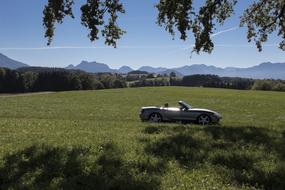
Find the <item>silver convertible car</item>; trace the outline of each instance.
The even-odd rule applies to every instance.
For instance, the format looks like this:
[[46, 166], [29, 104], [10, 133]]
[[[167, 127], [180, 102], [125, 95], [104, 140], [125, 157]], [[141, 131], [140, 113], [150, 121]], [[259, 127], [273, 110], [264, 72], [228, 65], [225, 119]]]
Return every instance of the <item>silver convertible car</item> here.
[[203, 125], [207, 125], [213, 123], [218, 123], [222, 117], [221, 116], [220, 114], [214, 111], [206, 109], [197, 108], [193, 108], [188, 104], [182, 101], [177, 102], [180, 106], [179, 108], [175, 107], [168, 107], [168, 104], [164, 104], [166, 105], [162, 107], [148, 106], [150, 107], [142, 107], [140, 115], [141, 120], [143, 121], [162, 122], [166, 121], [171, 122], [178, 122], [187, 123], [194, 122]]

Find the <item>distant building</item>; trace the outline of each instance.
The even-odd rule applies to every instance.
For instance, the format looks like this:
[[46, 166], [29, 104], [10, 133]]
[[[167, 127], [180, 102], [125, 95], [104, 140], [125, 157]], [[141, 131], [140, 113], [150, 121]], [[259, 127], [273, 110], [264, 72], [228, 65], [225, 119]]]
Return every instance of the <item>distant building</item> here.
[[136, 80], [140, 79], [145, 78], [149, 75], [149, 73], [145, 71], [141, 71], [137, 70], [136, 71], [132, 71], [128, 73], [126, 77], [127, 77], [128, 80]]

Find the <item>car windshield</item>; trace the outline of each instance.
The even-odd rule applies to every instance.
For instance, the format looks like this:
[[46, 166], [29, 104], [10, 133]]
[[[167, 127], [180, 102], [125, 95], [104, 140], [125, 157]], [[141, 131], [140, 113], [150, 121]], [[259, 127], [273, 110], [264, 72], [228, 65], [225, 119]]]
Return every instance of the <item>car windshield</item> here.
[[188, 104], [182, 101], [180, 101], [178, 102], [180, 106], [187, 109], [191, 109], [193, 107]]

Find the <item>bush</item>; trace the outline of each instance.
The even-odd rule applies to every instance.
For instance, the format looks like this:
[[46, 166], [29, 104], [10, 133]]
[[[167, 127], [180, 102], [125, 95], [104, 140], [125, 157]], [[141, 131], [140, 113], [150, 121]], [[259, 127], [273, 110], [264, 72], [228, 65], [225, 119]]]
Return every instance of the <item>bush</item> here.
[[285, 85], [284, 81], [283, 83], [279, 81], [273, 86], [273, 90], [276, 91], [285, 91]]
[[169, 80], [166, 78], [157, 78], [153, 79], [145, 79], [133, 82], [132, 82], [128, 85], [131, 87], [137, 87], [152, 86], [169, 86], [170, 84]]
[[254, 90], [260, 90], [271, 91], [269, 90], [278, 91], [285, 91], [285, 82], [280, 80], [256, 80], [252, 88]]

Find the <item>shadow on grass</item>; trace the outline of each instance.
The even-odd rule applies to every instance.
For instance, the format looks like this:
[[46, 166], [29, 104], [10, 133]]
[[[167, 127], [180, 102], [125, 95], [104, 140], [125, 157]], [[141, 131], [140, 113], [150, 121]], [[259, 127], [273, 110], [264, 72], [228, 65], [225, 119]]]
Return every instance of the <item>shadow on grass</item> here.
[[215, 168], [216, 172], [225, 178], [229, 182], [240, 186], [247, 185], [268, 189], [285, 189], [285, 164], [284, 160], [285, 152], [285, 131], [280, 133], [269, 129], [250, 127], [212, 127], [166, 126], [159, 126], [158, 129], [145, 130], [153, 134], [152, 131], [161, 133], [165, 132], [167, 135], [153, 142], [146, 143], [146, 152], [162, 159], [166, 162], [170, 160], [176, 160], [183, 168], [196, 169], [203, 167], [210, 167]]
[[161, 128], [159, 127], [149, 126], [151, 127], [146, 127], [143, 131], [143, 133], [148, 134], [159, 134], [161, 132]]
[[158, 189], [160, 185], [160, 180], [161, 168], [165, 168], [159, 164], [161, 163], [152, 162], [145, 160], [130, 163], [126, 163], [122, 158], [122, 154], [118, 148], [112, 144], [104, 144], [98, 156], [94, 156], [88, 148], [74, 148], [70, 149], [61, 147], [53, 147], [45, 145], [39, 146], [33, 146], [17, 152], [13, 154], [5, 156], [3, 165], [0, 169], [0, 190], [11, 189], [66, 189], [70, 190], [75, 189], [121, 189]]

